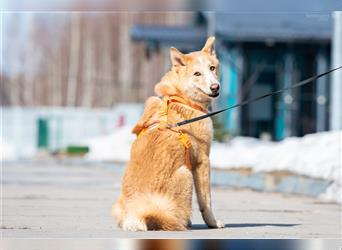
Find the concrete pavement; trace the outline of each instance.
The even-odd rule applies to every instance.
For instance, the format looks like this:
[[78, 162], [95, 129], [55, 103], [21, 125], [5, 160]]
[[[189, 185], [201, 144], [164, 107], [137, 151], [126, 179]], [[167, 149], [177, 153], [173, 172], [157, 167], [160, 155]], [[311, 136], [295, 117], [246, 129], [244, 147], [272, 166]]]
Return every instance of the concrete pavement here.
[[69, 164], [53, 161], [48, 162], [4, 163], [2, 171], [2, 237], [7, 238], [153, 238], [341, 238], [341, 206], [334, 203], [327, 203], [318, 199], [274, 193], [263, 193], [246, 190], [235, 190], [216, 187], [212, 187], [213, 205], [216, 216], [226, 224], [225, 229], [208, 229], [202, 220], [194, 199], [193, 226], [190, 231], [182, 232], [125, 232], [118, 229], [110, 215], [110, 209], [119, 192], [122, 169], [98, 164]]

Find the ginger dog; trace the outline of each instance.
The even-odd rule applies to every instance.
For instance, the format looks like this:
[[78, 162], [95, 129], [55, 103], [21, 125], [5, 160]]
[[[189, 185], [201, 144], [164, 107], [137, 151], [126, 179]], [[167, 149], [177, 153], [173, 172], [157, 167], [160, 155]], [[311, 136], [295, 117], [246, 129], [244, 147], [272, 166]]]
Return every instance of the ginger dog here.
[[[183, 54], [175, 48], [170, 49], [172, 68], [155, 87], [155, 92], [164, 99], [157, 97], [151, 97], [146, 101], [144, 112], [138, 123], [133, 129], [133, 133], [138, 135], [131, 148], [131, 158], [122, 181], [122, 193], [113, 207], [112, 212], [122, 230], [136, 231], [157, 230], [186, 230], [191, 223], [193, 183], [195, 188], [200, 210], [205, 223], [212, 228], [220, 228], [225, 227], [223, 223], [215, 219], [211, 206], [209, 152], [212, 139], [212, 120], [206, 119], [172, 129], [168, 128], [166, 124], [172, 124], [204, 114], [213, 99], [219, 95], [220, 84], [218, 80], [219, 63], [214, 50], [214, 37], [209, 37], [202, 50], [187, 54]], [[191, 146], [188, 150], [179, 140], [181, 134], [186, 134]], [[177, 101], [169, 102], [164, 101], [170, 97], [178, 97]], [[165, 113], [165, 105], [168, 106]], [[164, 110], [163, 115], [160, 110]]]

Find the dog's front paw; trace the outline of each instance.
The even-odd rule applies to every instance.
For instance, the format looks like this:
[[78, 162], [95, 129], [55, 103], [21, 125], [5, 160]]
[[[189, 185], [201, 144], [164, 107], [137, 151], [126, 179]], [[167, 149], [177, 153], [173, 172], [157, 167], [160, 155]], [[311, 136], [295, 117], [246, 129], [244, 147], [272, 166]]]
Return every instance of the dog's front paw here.
[[202, 216], [205, 222], [209, 228], [224, 228], [225, 226], [225, 225], [222, 221], [218, 220], [216, 220], [214, 215], [213, 214], [211, 210], [207, 210], [202, 212]]
[[210, 223], [207, 223], [208, 227], [213, 228], [224, 228], [225, 226], [225, 225], [222, 221], [218, 220], [215, 220]]
[[225, 224], [220, 220], [216, 220], [216, 228], [224, 228], [225, 226]]

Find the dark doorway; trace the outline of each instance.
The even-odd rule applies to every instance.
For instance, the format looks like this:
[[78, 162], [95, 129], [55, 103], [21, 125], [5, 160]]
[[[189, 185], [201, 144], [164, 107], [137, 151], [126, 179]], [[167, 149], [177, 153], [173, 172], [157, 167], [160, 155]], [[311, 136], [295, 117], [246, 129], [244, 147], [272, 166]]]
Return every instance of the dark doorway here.
[[[244, 73], [241, 91], [241, 99], [243, 100], [252, 98], [276, 90], [278, 87], [278, 78], [279, 70], [281, 67], [281, 58], [279, 48], [273, 47], [268, 47], [262, 44], [249, 44], [244, 46]], [[241, 117], [241, 131], [243, 136], [261, 137], [265, 136], [271, 139], [274, 138], [275, 130], [275, 124], [274, 120], [276, 109], [275, 109], [278, 96], [273, 96], [247, 105], [242, 108]]]

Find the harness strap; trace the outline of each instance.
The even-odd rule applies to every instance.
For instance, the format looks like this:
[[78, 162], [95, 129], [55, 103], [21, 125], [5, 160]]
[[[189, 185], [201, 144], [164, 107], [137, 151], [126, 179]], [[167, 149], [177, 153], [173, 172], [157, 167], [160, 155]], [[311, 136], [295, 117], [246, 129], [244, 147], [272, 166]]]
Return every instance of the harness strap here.
[[190, 155], [191, 142], [189, 136], [181, 131], [177, 131], [168, 127], [168, 107], [170, 103], [174, 103], [175, 102], [183, 104], [191, 107], [199, 110], [203, 112], [205, 112], [206, 111], [202, 108], [198, 104], [196, 108], [193, 104], [190, 106], [183, 98], [175, 96], [167, 97], [167, 96], [163, 98], [163, 102], [160, 108], [159, 113], [159, 122], [155, 123], [148, 127], [144, 128], [139, 132], [138, 137], [139, 139], [144, 134], [145, 134], [147, 130], [150, 130], [157, 127], [161, 130], [168, 129], [176, 133], [178, 133], [178, 139], [185, 149], [185, 164], [187, 168], [191, 170], [192, 169]]
[[185, 99], [179, 96], [169, 96], [168, 99], [169, 103], [179, 103], [192, 108], [200, 111], [204, 113], [207, 113], [207, 110], [203, 107], [200, 105], [193, 102], [188, 101]]
[[[163, 98], [163, 102], [159, 113], [159, 129], [163, 129], [168, 128], [168, 108], [169, 104], [174, 103], [180, 103], [188, 106], [188, 104], [183, 98], [176, 96], [171, 96], [169, 97], [167, 96]], [[185, 164], [187, 168], [191, 170], [192, 166], [191, 167], [190, 153], [191, 142], [188, 135], [183, 133], [180, 129], [180, 131], [175, 131], [177, 130], [169, 129], [172, 131], [178, 133], [178, 139], [185, 149]], [[202, 112], [202, 108], [197, 105], [196, 109], [197, 108], [201, 108]], [[190, 107], [194, 108], [196, 107], [192, 106]]]
[[178, 138], [181, 143], [185, 148], [185, 164], [187, 168], [191, 170], [192, 169], [190, 155], [191, 142], [187, 134], [185, 134], [181, 131], [179, 131], [179, 136]]

